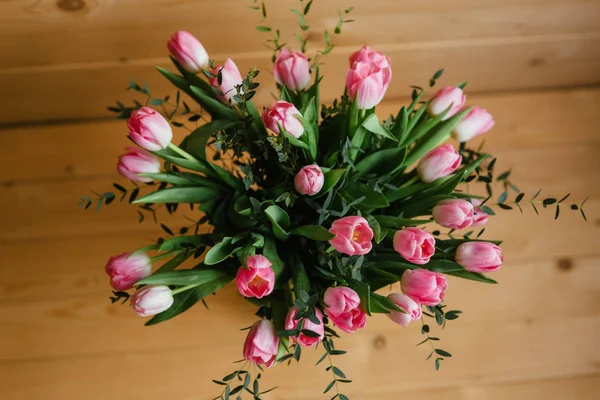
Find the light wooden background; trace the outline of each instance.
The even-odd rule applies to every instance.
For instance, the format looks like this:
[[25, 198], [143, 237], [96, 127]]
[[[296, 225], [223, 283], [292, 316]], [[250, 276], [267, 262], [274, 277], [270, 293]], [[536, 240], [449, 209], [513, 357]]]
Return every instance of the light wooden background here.
[[[269, 51], [260, 44], [264, 35], [253, 29], [258, 16], [246, 7], [251, 1], [145, 0], [32, 0], [0, 2], [0, 88], [2, 95], [0, 143], [0, 396], [1, 400], [210, 399], [219, 393], [210, 381], [229, 373], [240, 354], [245, 333], [237, 330], [253, 322], [253, 310], [230, 286], [209, 301], [210, 311], [198, 307], [166, 324], [147, 329], [128, 307], [109, 305], [109, 288], [103, 270], [106, 257], [147, 244], [162, 233], [150, 220], [138, 225], [134, 208], [116, 205], [97, 213], [76, 208], [79, 195], [110, 188], [113, 181], [124, 183], [115, 173], [115, 159], [127, 143], [125, 123], [111, 120], [104, 108], [118, 98], [127, 98], [123, 91], [131, 77], [147, 81], [156, 94], [169, 89], [151, 67], [167, 64], [165, 41], [175, 29], [187, 29], [198, 35], [217, 62], [230, 55], [243, 69], [257, 64], [263, 71], [259, 102], [268, 102], [273, 86], [268, 69]], [[466, 313], [440, 334], [443, 348], [455, 354], [437, 373], [425, 359], [427, 349], [413, 346], [421, 340], [417, 325], [404, 330], [382, 317], [371, 318], [366, 329], [344, 338], [339, 344], [350, 353], [338, 361], [354, 383], [345, 391], [352, 399], [595, 399], [600, 388], [600, 249], [600, 156], [600, 0], [433, 0], [427, 1], [355, 0], [355, 23], [345, 26], [338, 47], [327, 60], [324, 100], [330, 100], [341, 91], [347, 55], [365, 42], [393, 56], [394, 78], [381, 117], [397, 109], [408, 93], [408, 84], [424, 84], [437, 67], [447, 67], [444, 84], [469, 79], [469, 103], [484, 106], [496, 117], [496, 128], [486, 137], [488, 148], [500, 158], [499, 167], [514, 167], [514, 181], [529, 195], [542, 186], [550, 196], [571, 192], [576, 202], [588, 195], [588, 223], [566, 210], [557, 222], [549, 209], [538, 217], [529, 208], [524, 215], [507, 211], [488, 225], [489, 237], [503, 237], [506, 265], [494, 275], [502, 284], [495, 286], [451, 280], [446, 303]], [[313, 364], [319, 354], [307, 351], [301, 365], [269, 369], [264, 383], [281, 385], [268, 399], [312, 400], [319, 397], [330, 376]], [[322, 41], [322, 31], [336, 24], [336, 9], [349, 5], [341, 0], [315, 0], [309, 31], [317, 42]], [[269, 1], [269, 23], [284, 28], [289, 36], [296, 17], [288, 11], [296, 1]], [[171, 225], [184, 224], [180, 216]]]

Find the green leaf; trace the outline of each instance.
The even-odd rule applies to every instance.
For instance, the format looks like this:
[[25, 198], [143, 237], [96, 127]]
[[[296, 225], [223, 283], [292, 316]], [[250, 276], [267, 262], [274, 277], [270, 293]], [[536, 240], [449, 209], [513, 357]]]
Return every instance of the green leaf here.
[[416, 144], [404, 161], [404, 166], [409, 166], [413, 164], [430, 151], [445, 141], [450, 137], [451, 132], [471, 110], [472, 106], [457, 114], [445, 121], [443, 121], [424, 137], [422, 142]]
[[378, 244], [383, 240], [384, 236], [381, 235], [381, 227], [378, 221], [375, 217], [371, 215], [367, 215], [366, 218], [371, 229], [373, 230], [375, 242]]
[[134, 201], [133, 204], [148, 203], [200, 203], [223, 196], [222, 195], [221, 191], [212, 187], [175, 187], [158, 190]]
[[219, 243], [212, 247], [207, 253], [204, 262], [207, 265], [212, 265], [217, 264], [223, 261], [238, 251], [242, 249], [243, 246], [239, 245], [241, 243], [232, 244], [232, 237], [225, 237], [222, 242]]
[[209, 138], [221, 130], [225, 130], [236, 126], [240, 124], [240, 121], [222, 120], [213, 120], [199, 127], [189, 134], [182, 143], [181, 148], [198, 159], [206, 160], [206, 148]]
[[322, 188], [319, 193], [326, 193], [330, 191], [339, 181], [345, 173], [346, 169], [341, 168], [339, 169], [334, 169], [324, 174], [324, 184]]
[[203, 284], [210, 281], [215, 280], [227, 274], [223, 270], [209, 269], [192, 269], [188, 270], [181, 270], [156, 273], [137, 282], [136, 285], [175, 285], [184, 286], [198, 284]]
[[349, 285], [352, 289], [356, 291], [359, 296], [361, 301], [360, 304], [361, 309], [370, 316], [372, 311], [371, 308], [371, 292], [370, 287], [368, 283], [359, 281], [354, 279], [348, 280]]
[[258, 31], [265, 32], [270, 32], [272, 29], [270, 27], [259, 25], [260, 26], [256, 26], [256, 28]]
[[170, 238], [164, 241], [160, 246], [159, 251], [164, 252], [179, 250], [183, 249], [182, 245], [200, 246], [201, 245], [206, 244], [206, 237], [203, 235], [193, 235], [191, 236], [178, 236]]
[[374, 313], [384, 313], [388, 314], [394, 311], [405, 313], [407, 313], [388, 298], [384, 296], [375, 293], [371, 293], [371, 297], [372, 311]]
[[185, 251], [180, 253], [164, 264], [158, 269], [157, 269], [155, 273], [160, 273], [174, 270], [182, 264], [189, 258], [194, 254], [190, 251]]
[[290, 220], [288, 214], [280, 207], [275, 205], [271, 205], [266, 209], [264, 211], [267, 217], [271, 223], [273, 232], [277, 239], [282, 240], [287, 240], [291, 234], [287, 231], [290, 226]]
[[209, 93], [201, 88], [194, 86], [190, 86], [188, 91], [191, 91], [192, 96], [199, 104], [204, 109], [211, 114], [214, 119], [239, 120], [239, 115], [235, 110], [215, 98], [213, 93]]
[[375, 113], [371, 114], [363, 121], [362, 126], [369, 131], [377, 135], [391, 140], [397, 142], [398, 140], [392, 133], [383, 126], [377, 115]]
[[382, 193], [377, 191], [369, 186], [363, 183], [356, 181], [349, 181], [345, 189], [345, 193], [350, 196], [351, 200], [348, 199], [350, 202], [361, 197], [365, 197], [363, 201], [360, 204], [370, 208], [384, 208], [389, 206], [389, 204], [385, 197]]
[[392, 148], [380, 150], [368, 155], [355, 165], [356, 171], [355, 176], [360, 176], [369, 173], [374, 173], [378, 175], [383, 175], [387, 173], [403, 163], [406, 152], [406, 148]]
[[271, 267], [275, 274], [275, 285], [277, 288], [282, 287], [285, 285], [288, 278], [285, 267], [284, 263], [277, 253], [277, 249], [276, 242], [272, 238], [267, 236], [265, 239], [265, 243], [263, 249], [263, 255], [272, 263]]
[[466, 271], [452, 271], [446, 272], [446, 274], [466, 279], [482, 282], [484, 283], [497, 284], [498, 282], [479, 273], [472, 272], [468, 271], [464, 270]]
[[281, 133], [282, 131], [284, 137], [289, 141], [292, 146], [299, 147], [303, 149], [308, 151], [309, 149], [309, 145], [300, 140], [296, 138], [288, 132], [284, 130], [281, 127]]
[[445, 351], [440, 349], [436, 349], [435, 352], [439, 355], [445, 357], [451, 357], [453, 356], [449, 353]]
[[318, 225], [306, 225], [293, 229], [291, 232], [292, 235], [297, 235], [304, 236], [310, 239], [318, 241], [327, 241], [332, 239], [336, 236], [323, 227]]
[[[303, 124], [304, 128], [304, 133], [301, 138], [303, 139], [306, 138], [311, 161], [315, 161], [317, 157], [317, 153], [318, 143], [317, 135], [310, 120], [299, 116], [295, 117]], [[314, 110], [314, 106], [313, 106], [312, 101], [309, 105], [309, 110]]]
[[393, 216], [377, 215], [373, 217], [379, 222], [379, 224], [383, 227], [387, 228], [400, 229], [404, 227], [411, 226], [416, 226], [434, 222], [431, 220], [421, 220], [395, 217]]
[[214, 277], [214, 279], [207, 281], [193, 289], [191, 289], [175, 295], [173, 305], [165, 311], [156, 315], [145, 324], [147, 325], [154, 325], [172, 318], [182, 313], [207, 296], [219, 290], [233, 279], [233, 277], [225, 274], [222, 274]]
[[301, 298], [302, 291], [310, 293], [311, 289], [311, 285], [304, 266], [300, 259], [295, 258], [291, 266], [292, 274], [292, 279], [294, 286], [294, 291], [297, 298]]

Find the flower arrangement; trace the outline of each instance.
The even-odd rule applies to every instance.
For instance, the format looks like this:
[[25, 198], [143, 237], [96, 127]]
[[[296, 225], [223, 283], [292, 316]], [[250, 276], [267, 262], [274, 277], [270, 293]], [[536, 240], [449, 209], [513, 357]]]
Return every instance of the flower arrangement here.
[[[498, 270], [504, 263], [499, 241], [481, 239], [485, 229], [457, 234], [457, 230], [483, 226], [496, 209], [521, 208], [525, 197], [509, 179], [510, 171], [494, 176], [495, 157], [467, 146], [469, 140], [492, 129], [495, 120], [484, 108], [466, 105], [465, 83], [444, 87], [426, 101], [424, 88], [413, 87], [412, 102], [382, 122], [375, 108], [382, 101], [393, 77], [391, 58], [366, 46], [350, 55], [343, 96], [328, 107], [319, 102], [319, 61], [333, 48], [329, 33], [325, 32], [326, 48], [311, 59], [305, 54], [307, 39], [300, 36], [301, 52], [295, 52], [279, 42], [279, 30], [269, 42], [274, 49], [273, 72], [279, 91], [277, 101], [260, 112], [251, 101], [258, 87], [256, 68], [243, 76], [232, 59], [217, 67], [200, 42], [191, 33], [179, 31], [167, 43], [177, 73], [157, 68], [178, 90], [171, 110], [167, 109], [169, 98], [153, 98], [148, 88], [132, 82], [130, 88], [147, 96], [146, 104], [136, 102], [129, 108], [120, 103], [110, 109], [128, 120], [129, 137], [136, 145], [119, 158], [117, 171], [135, 184], [133, 191], [115, 184], [123, 199], [139, 206], [140, 219], [162, 204], [172, 214], [184, 203], [204, 214], [194, 222], [195, 232], [184, 226], [177, 234], [162, 224], [169, 237], [148, 246], [110, 258], [106, 266], [116, 302], [129, 300], [135, 312], [142, 317], [152, 316], [147, 325], [162, 323], [182, 313], [234, 280], [241, 295], [257, 306], [257, 321], [249, 329], [243, 348], [243, 367], [215, 382], [224, 387], [219, 399], [240, 398], [244, 393], [260, 400], [259, 375], [249, 369], [298, 360], [306, 347], [322, 348], [332, 379], [324, 393], [335, 390], [334, 399], [348, 399], [339, 388], [350, 381], [331, 359], [345, 353], [333, 344], [339, 330], [351, 334], [365, 327], [369, 318], [381, 313], [402, 327], [419, 320], [436, 369], [451, 354], [437, 346], [439, 338], [431, 336], [427, 317], [440, 326], [459, 317], [460, 311], [446, 309], [447, 275], [486, 283], [497, 283], [485, 274]], [[192, 123], [205, 119], [178, 146], [173, 141], [172, 126], [179, 127], [182, 116]], [[557, 215], [567, 196], [560, 200], [549, 198], [538, 201], [544, 207], [555, 206]], [[96, 198], [98, 209], [118, 196], [107, 191]], [[312, 0], [297, 12], [303, 31]], [[504, 185], [504, 190], [493, 205], [492, 180]], [[472, 194], [465, 184], [471, 182], [485, 186], [484, 195]], [[381, 289], [399, 283], [401, 290], [386, 296], [377, 293]], [[340, 32], [350, 8], [342, 13], [334, 35]], [[191, 269], [177, 269], [189, 258], [197, 261]], [[138, 182], [146, 184], [151, 191], [141, 197]], [[208, 233], [198, 233], [198, 226], [208, 223], [212, 228]], [[95, 201], [84, 195], [81, 205], [87, 208]], [[442, 69], [432, 76], [430, 87], [442, 76]], [[529, 202], [537, 213], [538, 192]], [[196, 112], [186, 102], [191, 100], [204, 111]], [[516, 191], [515, 201], [508, 204], [509, 190]], [[162, 266], [153, 271], [152, 264], [164, 259]], [[264, 3], [254, 6], [266, 16]], [[570, 205], [585, 216], [581, 205]], [[256, 29], [269, 32], [273, 29], [262, 25]]]

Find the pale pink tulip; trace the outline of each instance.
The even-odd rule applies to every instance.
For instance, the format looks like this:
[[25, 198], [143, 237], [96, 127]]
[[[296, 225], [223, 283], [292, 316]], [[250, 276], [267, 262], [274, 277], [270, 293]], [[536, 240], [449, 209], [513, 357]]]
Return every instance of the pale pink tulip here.
[[246, 297], [262, 298], [271, 294], [274, 288], [275, 280], [275, 273], [271, 267], [272, 263], [267, 258], [262, 255], [252, 255], [247, 258], [246, 265], [239, 268], [236, 279], [237, 286], [240, 293]]
[[421, 318], [421, 306], [419, 302], [404, 294], [398, 293], [394, 293], [387, 296], [390, 300], [400, 308], [405, 311], [404, 313], [399, 311], [394, 311], [386, 315], [394, 322], [404, 327], [407, 327], [411, 321]]
[[429, 115], [436, 116], [441, 114], [448, 109], [449, 109], [448, 113], [444, 116], [443, 120], [446, 120], [458, 113], [463, 107], [466, 101], [466, 97], [461, 89], [457, 87], [449, 86], [443, 88], [437, 92], [429, 103], [428, 108]]
[[293, 52], [286, 48], [283, 48], [274, 63], [273, 71], [276, 82], [283, 85], [292, 91], [301, 90], [307, 87], [310, 81], [310, 66], [307, 58], [302, 52]]
[[216, 76], [221, 72], [221, 84], [219, 85], [217, 77], [213, 78], [209, 78], [209, 83], [220, 90], [225, 100], [232, 101], [232, 98], [238, 93], [236, 87], [242, 85], [243, 79], [237, 66], [232, 59], [227, 59], [223, 66], [216, 66], [211, 72]]
[[385, 63], [356, 61], [347, 72], [346, 77], [346, 85], [349, 95], [352, 99], [356, 98], [358, 109], [364, 110], [372, 108], [381, 102], [390, 84], [392, 72], [390, 66], [379, 66]]
[[131, 305], [139, 316], [146, 317], [160, 313], [170, 308], [174, 301], [172, 290], [167, 286], [163, 286], [147, 285], [135, 292], [131, 297]]
[[373, 62], [381, 68], [390, 68], [390, 76], [391, 74], [391, 61], [389, 57], [378, 51], [371, 50], [369, 46], [365, 45], [359, 50], [354, 53], [349, 57], [350, 67], [354, 65], [355, 62]]
[[474, 107], [461, 121], [454, 129], [452, 132], [452, 137], [460, 142], [465, 142], [477, 136], [485, 133], [491, 129], [495, 125], [492, 115], [490, 114], [484, 109], [480, 107]]
[[304, 132], [304, 127], [301, 121], [296, 117], [302, 117], [300, 111], [292, 104], [282, 100], [278, 100], [269, 107], [265, 108], [262, 114], [262, 120], [265, 126], [276, 134], [280, 134], [280, 126], [286, 131], [296, 138], [298, 138], [302, 136]]
[[502, 251], [500, 247], [492, 243], [486, 242], [480, 242], [475, 241], [463, 243], [456, 249], [456, 262], [462, 266], [468, 271], [482, 273], [492, 272], [497, 270], [503, 265], [503, 260]]
[[280, 340], [276, 333], [275, 325], [270, 320], [262, 319], [254, 324], [251, 328], [244, 343], [243, 352], [244, 359], [248, 360], [257, 365], [266, 365], [269, 369], [276, 361], [279, 343]]
[[413, 299], [420, 301], [422, 305], [433, 306], [438, 304], [443, 300], [445, 292], [447, 288], [447, 279], [441, 274], [420, 268], [413, 270], [407, 270], [402, 274], [401, 285], [402, 291]]
[[304, 195], [312, 196], [318, 193], [322, 188], [324, 184], [324, 175], [320, 167], [316, 164], [312, 164], [304, 167], [297, 173], [294, 179], [294, 184], [297, 192]]
[[471, 203], [472, 203], [474, 207], [473, 222], [471, 226], [481, 226], [486, 224], [489, 218], [489, 215], [483, 211], [481, 207], [479, 207], [482, 203], [483, 202], [479, 199], [471, 199]]
[[105, 271], [110, 278], [110, 283], [113, 288], [118, 291], [122, 291], [127, 290], [133, 287], [135, 283], [144, 278], [148, 277], [151, 273], [151, 259], [144, 253], [137, 253], [133, 256], [131, 252], [127, 252], [116, 256], [110, 257], [105, 267]]
[[194, 73], [198, 72], [203, 69], [206, 69], [209, 65], [209, 57], [205, 49], [195, 36], [188, 32], [179, 30], [175, 33], [168, 42], [167, 46], [171, 54], [185, 70]]
[[446, 176], [452, 173], [461, 165], [462, 157], [451, 144], [445, 144], [432, 150], [423, 157], [419, 162], [417, 166], [417, 172], [420, 178], [424, 182], [429, 183]]
[[134, 181], [145, 182], [153, 182], [152, 178], [139, 176], [139, 174], [146, 173], [159, 173], [161, 169], [161, 164], [160, 160], [145, 150], [134, 147], [126, 147], [127, 153], [120, 156], [117, 166], [117, 171], [126, 178]]
[[454, 229], [463, 229], [471, 225], [473, 221], [473, 217], [474, 213], [473, 206], [470, 202], [462, 199], [447, 199], [449, 200], [444, 200], [438, 203], [433, 207], [432, 214], [436, 223], [444, 227]]
[[351, 256], [356, 255], [363, 255], [369, 253], [372, 247], [373, 232], [365, 218], [357, 216], [347, 216], [339, 219], [333, 222], [329, 231], [337, 236], [330, 240], [330, 244], [338, 251]]
[[435, 239], [433, 235], [421, 229], [413, 227], [407, 227], [396, 232], [393, 238], [393, 247], [402, 257], [413, 264], [422, 265], [428, 262], [435, 252]]
[[161, 114], [149, 107], [143, 107], [132, 113], [128, 121], [129, 135], [132, 140], [141, 147], [149, 151], [158, 151], [166, 148], [172, 142], [172, 129], [168, 122]]
[[366, 313], [360, 307], [360, 299], [357, 293], [353, 289], [346, 287], [340, 286], [338, 287], [330, 287], [325, 291], [323, 300], [326, 306], [325, 311], [327, 315], [338, 328], [348, 333], [353, 333], [366, 325]]

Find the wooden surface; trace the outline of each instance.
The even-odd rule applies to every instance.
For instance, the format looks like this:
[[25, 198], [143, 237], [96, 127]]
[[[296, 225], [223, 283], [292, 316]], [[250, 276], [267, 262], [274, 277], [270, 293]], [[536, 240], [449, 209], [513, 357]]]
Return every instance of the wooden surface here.
[[[244, 7], [251, 1], [144, 0], [86, 0], [0, 1], [0, 48], [0, 85], [3, 95], [0, 122], [0, 240], [0, 400], [139, 400], [144, 399], [207, 400], [220, 392], [211, 382], [234, 369], [232, 362], [240, 358], [245, 333], [238, 330], [254, 322], [253, 309], [230, 285], [208, 301], [210, 311], [199, 306], [167, 323], [148, 329], [128, 306], [110, 305], [108, 280], [103, 270], [107, 257], [152, 243], [163, 231], [149, 219], [138, 225], [135, 208], [115, 203], [98, 213], [77, 208], [78, 197], [96, 190], [110, 190], [113, 182], [129, 185], [115, 173], [116, 158], [127, 144], [125, 122], [106, 119], [105, 106], [127, 96], [123, 91], [131, 77], [146, 81], [158, 96], [170, 90], [151, 67], [167, 64], [164, 42], [175, 29], [187, 29], [198, 35], [217, 62], [232, 56], [243, 69], [256, 65], [264, 69], [257, 102], [268, 103], [273, 87], [268, 67], [269, 52], [259, 41], [267, 36], [253, 29], [259, 16]], [[600, 248], [600, 112], [600, 0], [433, 0], [416, 2], [373, 0], [354, 2], [356, 22], [346, 25], [335, 52], [326, 59], [323, 100], [329, 100], [341, 91], [348, 54], [365, 42], [393, 56], [394, 77], [386, 100], [377, 111], [381, 117], [398, 110], [411, 84], [424, 84], [436, 69], [445, 66], [444, 84], [469, 79], [468, 103], [485, 107], [495, 116], [496, 126], [485, 138], [488, 150], [499, 157], [498, 169], [513, 168], [514, 183], [531, 196], [539, 188], [556, 197], [569, 192], [577, 203], [590, 194], [586, 209], [590, 221], [585, 223], [578, 214], [565, 210], [556, 222], [551, 211], [502, 211], [489, 224], [486, 237], [504, 239], [505, 266], [492, 276], [501, 282], [495, 286], [451, 279], [446, 299], [449, 306], [465, 313], [436, 334], [453, 355], [437, 373], [426, 359], [427, 350], [413, 345], [422, 340], [417, 324], [404, 330], [381, 316], [369, 319], [367, 328], [339, 342], [350, 353], [337, 361], [354, 382], [345, 392], [354, 400], [414, 400], [597, 399], [600, 388]], [[319, 400], [330, 376], [314, 364], [320, 353], [308, 350], [300, 365], [278, 366], [266, 372], [265, 385], [280, 385], [268, 400]], [[322, 40], [323, 30], [335, 26], [337, 8], [347, 6], [346, 0], [316, 0], [308, 22], [315, 49]], [[298, 3], [290, 0], [268, 1], [268, 25], [284, 28], [284, 36], [290, 38], [296, 17], [287, 11]], [[158, 215], [174, 227], [190, 224], [181, 216]]]

